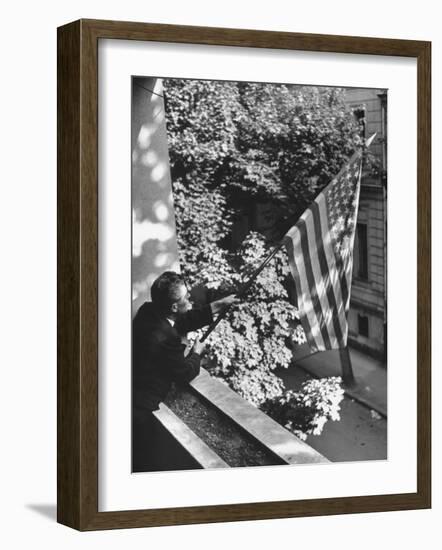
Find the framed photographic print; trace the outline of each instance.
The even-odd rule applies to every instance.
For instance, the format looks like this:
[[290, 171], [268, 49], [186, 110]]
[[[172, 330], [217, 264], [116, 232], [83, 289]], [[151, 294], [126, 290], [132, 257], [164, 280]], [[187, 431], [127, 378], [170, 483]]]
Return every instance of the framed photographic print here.
[[80, 530], [88, 530], [426, 508], [431, 506], [430, 445], [430, 42], [88, 20], [80, 20], [58, 29], [58, 521]]

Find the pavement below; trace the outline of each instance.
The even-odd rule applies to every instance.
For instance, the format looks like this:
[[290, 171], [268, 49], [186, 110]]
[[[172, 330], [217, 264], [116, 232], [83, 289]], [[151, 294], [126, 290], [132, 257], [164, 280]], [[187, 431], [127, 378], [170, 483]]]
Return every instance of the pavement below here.
[[[384, 363], [349, 347], [355, 382], [354, 387], [344, 387], [346, 395], [378, 413], [383, 417], [387, 419], [387, 369]], [[342, 368], [338, 349], [311, 354], [308, 345], [297, 346], [294, 355], [294, 366], [288, 369], [299, 367], [315, 378], [320, 378], [334, 376], [342, 376]]]
[[[347, 393], [340, 405], [340, 421], [327, 421], [320, 435], [308, 435], [306, 443], [333, 462], [343, 462], [384, 460], [388, 459], [387, 432], [387, 420], [375, 410], [353, 398]], [[294, 365], [286, 369], [279, 369], [278, 374], [282, 379], [287, 389], [299, 390], [302, 383], [312, 378], [305, 368]]]

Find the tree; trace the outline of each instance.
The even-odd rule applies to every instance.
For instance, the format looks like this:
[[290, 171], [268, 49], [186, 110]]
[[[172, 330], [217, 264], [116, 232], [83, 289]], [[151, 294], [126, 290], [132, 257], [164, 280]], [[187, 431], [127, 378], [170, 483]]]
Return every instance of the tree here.
[[[168, 80], [164, 81], [169, 149], [181, 267], [190, 284], [221, 292], [238, 285], [267, 254], [273, 237], [280, 238], [282, 229], [297, 218], [316, 195], [339, 170], [361, 141], [357, 123], [344, 101], [344, 89], [268, 84], [180, 80]], [[253, 404], [274, 412], [282, 418], [281, 408], [289, 410], [294, 403], [298, 409], [302, 400], [293, 394], [286, 394], [281, 379], [273, 372], [279, 367], [288, 367], [292, 358], [292, 343], [305, 341], [297, 310], [289, 298], [290, 279], [285, 251], [281, 250], [258, 277], [240, 306], [221, 322], [208, 341], [207, 359], [213, 375], [221, 379]], [[267, 240], [257, 232], [250, 232], [241, 244], [231, 237], [239, 223], [261, 202], [272, 207], [274, 224]], [[334, 409], [325, 414], [329, 419], [337, 414]], [[318, 404], [322, 390], [312, 386], [312, 392], [318, 391]], [[291, 429], [315, 429], [307, 426], [295, 428], [292, 422]], [[330, 393], [336, 395], [335, 386], [330, 384]]]
[[253, 196], [273, 203], [279, 207], [282, 213], [292, 217], [303, 212], [317, 192], [323, 188], [340, 169], [347, 158], [361, 142], [358, 125], [344, 101], [344, 90], [336, 88], [296, 86], [273, 84], [239, 83], [240, 101], [243, 108], [242, 115], [239, 119], [237, 145], [242, 154], [236, 163], [242, 177], [237, 185], [246, 193], [246, 200]]
[[[283, 381], [273, 372], [279, 367], [288, 367], [292, 358], [292, 349], [287, 344], [295, 340], [299, 342], [304, 341], [304, 334], [298, 320], [298, 311], [289, 301], [284, 283], [289, 274], [285, 251], [281, 250], [257, 277], [248, 292], [242, 298], [240, 305], [229, 312], [227, 316], [211, 334], [208, 339], [207, 361], [212, 375], [222, 379], [232, 388], [254, 405], [260, 406], [268, 400], [281, 395], [284, 390]], [[262, 236], [256, 233], [251, 233], [232, 259], [237, 268], [236, 281], [244, 282], [250, 269], [254, 269], [261, 261], [266, 252], [265, 242]]]
[[[174, 187], [175, 203], [179, 244], [186, 258], [182, 258], [184, 266], [198, 265], [200, 250], [207, 250], [223, 265], [225, 260], [214, 253], [214, 244], [226, 248], [225, 242], [234, 222], [248, 216], [257, 204], [264, 202], [273, 207], [274, 229], [273, 236], [279, 238], [282, 230], [302, 213], [313, 198], [340, 169], [346, 160], [361, 142], [359, 125], [344, 101], [345, 90], [337, 88], [265, 84], [166, 79], [164, 83], [171, 172]], [[199, 242], [199, 250], [190, 250], [187, 245]], [[197, 217], [193, 216], [195, 205], [199, 209]]]
[[233, 209], [227, 203], [226, 189], [230, 180], [229, 163], [237, 155], [234, 140], [236, 111], [238, 91], [235, 84], [186, 80], [164, 80], [170, 164], [173, 188], [180, 262], [191, 284], [203, 283], [215, 289], [231, 274], [226, 251], [218, 245], [231, 229]]

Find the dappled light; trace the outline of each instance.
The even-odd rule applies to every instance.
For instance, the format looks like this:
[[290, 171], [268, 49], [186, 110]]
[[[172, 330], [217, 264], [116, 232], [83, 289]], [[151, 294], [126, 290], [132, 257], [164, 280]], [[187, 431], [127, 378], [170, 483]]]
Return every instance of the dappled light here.
[[173, 259], [172, 255], [168, 253], [159, 253], [154, 260], [154, 263], [155, 267], [162, 268], [166, 268], [167, 265], [168, 267], [173, 260]]
[[170, 225], [163, 223], [153, 223], [146, 220], [140, 223], [135, 220], [133, 222], [132, 251], [133, 256], [136, 257], [141, 255], [143, 245], [146, 241], [151, 240], [166, 241], [174, 237], [174, 232]]
[[159, 162], [152, 168], [151, 175], [152, 180], [154, 183], [158, 183], [163, 188], [165, 183], [164, 180], [167, 168], [165, 163], [163, 162]]
[[147, 151], [146, 153], [142, 155], [141, 160], [142, 164], [143, 164], [148, 167], [150, 167], [155, 166], [155, 165], [158, 160], [158, 156], [156, 152], [154, 151]]
[[136, 78], [133, 82], [132, 164], [132, 209], [133, 215], [132, 238], [132, 267], [133, 311], [135, 312], [143, 302], [150, 299], [149, 293], [151, 284], [159, 274], [168, 269], [179, 270], [173, 201], [170, 175], [167, 137], [161, 79], [151, 78]]
[[142, 149], [148, 148], [151, 144], [153, 135], [155, 134], [158, 128], [158, 124], [155, 120], [155, 123], [147, 124], [142, 125], [139, 132], [138, 137], [138, 146]]
[[153, 207], [156, 216], [159, 221], [166, 221], [170, 214], [170, 209], [164, 202], [160, 201], [156, 201]]

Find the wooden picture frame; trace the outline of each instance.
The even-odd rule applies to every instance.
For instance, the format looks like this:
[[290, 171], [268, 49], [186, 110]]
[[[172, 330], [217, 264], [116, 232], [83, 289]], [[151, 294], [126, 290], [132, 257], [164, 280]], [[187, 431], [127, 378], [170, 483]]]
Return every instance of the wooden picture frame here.
[[[58, 374], [58, 507], [58, 522], [80, 530], [91, 530], [338, 514], [429, 508], [431, 504], [431, 389], [430, 366], [431, 327], [430, 210], [431, 128], [431, 46], [430, 42], [387, 39], [166, 25], [114, 21], [80, 20], [58, 28]], [[417, 340], [417, 491], [412, 493], [235, 504], [105, 512], [98, 512], [98, 207], [98, 43], [100, 39], [131, 40], [340, 53], [411, 57], [417, 60], [418, 191], [417, 200], [418, 231], [417, 262], [418, 273]]]

